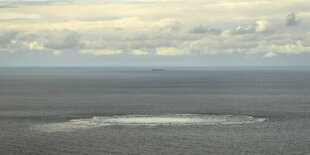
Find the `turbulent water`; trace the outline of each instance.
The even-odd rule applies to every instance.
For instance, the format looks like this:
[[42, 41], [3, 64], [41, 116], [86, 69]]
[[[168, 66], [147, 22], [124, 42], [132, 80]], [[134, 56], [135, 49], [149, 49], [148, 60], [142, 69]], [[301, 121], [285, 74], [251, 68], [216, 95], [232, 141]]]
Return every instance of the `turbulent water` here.
[[45, 132], [70, 131], [74, 131], [74, 130], [94, 128], [98, 127], [115, 125], [124, 126], [150, 126], [167, 125], [165, 126], [187, 125], [191, 126], [198, 125], [202, 126], [203, 125], [228, 124], [240, 124], [255, 123], [265, 121], [265, 118], [254, 118], [250, 116], [240, 116], [218, 115], [204, 115], [182, 114], [173, 115], [131, 115], [117, 116], [99, 117], [95, 117], [88, 119], [82, 119], [70, 120], [69, 122], [55, 123], [50, 123], [36, 126], [35, 129]]
[[310, 68], [169, 68], [164, 72], [153, 72], [151, 68], [0, 68], [0, 154], [289, 154], [310, 154]]

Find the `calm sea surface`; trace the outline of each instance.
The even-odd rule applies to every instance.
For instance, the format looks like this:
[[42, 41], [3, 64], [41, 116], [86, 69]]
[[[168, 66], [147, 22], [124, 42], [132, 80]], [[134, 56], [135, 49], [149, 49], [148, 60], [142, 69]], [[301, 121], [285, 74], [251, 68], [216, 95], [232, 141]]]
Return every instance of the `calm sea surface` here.
[[170, 68], [165, 72], [155, 72], [148, 68], [0, 68], [0, 154], [239, 154], [310, 154], [310, 68]]

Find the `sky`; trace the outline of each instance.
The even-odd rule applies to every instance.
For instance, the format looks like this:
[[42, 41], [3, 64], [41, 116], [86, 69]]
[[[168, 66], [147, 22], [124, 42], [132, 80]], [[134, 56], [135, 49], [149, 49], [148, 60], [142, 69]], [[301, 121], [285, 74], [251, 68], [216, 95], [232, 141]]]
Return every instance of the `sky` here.
[[310, 66], [310, 0], [305, 0], [164, 0], [35, 0], [0, 0], [0, 67], [15, 66]]

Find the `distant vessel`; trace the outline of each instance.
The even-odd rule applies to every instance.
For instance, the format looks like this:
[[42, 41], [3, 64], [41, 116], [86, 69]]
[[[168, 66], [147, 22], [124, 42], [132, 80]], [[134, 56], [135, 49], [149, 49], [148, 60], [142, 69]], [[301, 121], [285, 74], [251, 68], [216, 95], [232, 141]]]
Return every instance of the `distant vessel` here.
[[152, 71], [166, 71], [166, 68], [153, 68]]

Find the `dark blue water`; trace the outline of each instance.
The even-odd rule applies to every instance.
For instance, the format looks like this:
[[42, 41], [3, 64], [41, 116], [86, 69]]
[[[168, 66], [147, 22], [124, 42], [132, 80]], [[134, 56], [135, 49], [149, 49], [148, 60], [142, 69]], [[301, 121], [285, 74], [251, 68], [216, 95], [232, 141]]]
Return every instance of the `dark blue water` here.
[[[150, 68], [0, 68], [0, 154], [310, 154], [310, 68], [170, 68], [165, 72], [152, 72]], [[161, 121], [179, 121], [176, 114], [196, 115], [220, 119], [224, 118], [228, 123], [202, 124], [194, 124], [190, 123], [179, 125], [169, 122], [168, 126]], [[267, 118], [261, 122], [229, 124], [230, 119], [243, 118]], [[104, 122], [106, 118], [116, 118], [121, 118], [107, 126], [92, 120], [99, 118]], [[138, 125], [128, 125], [128, 116], [132, 121], [132, 116], [142, 124]], [[79, 121], [87, 119], [78, 124], [70, 124], [70, 120]], [[65, 127], [71, 129], [68, 131], [57, 130]], [[46, 128], [53, 129], [53, 132], [46, 132]], [[156, 125], [149, 125], [149, 123], [159, 123]], [[167, 120], [161, 118], [168, 116]]]

